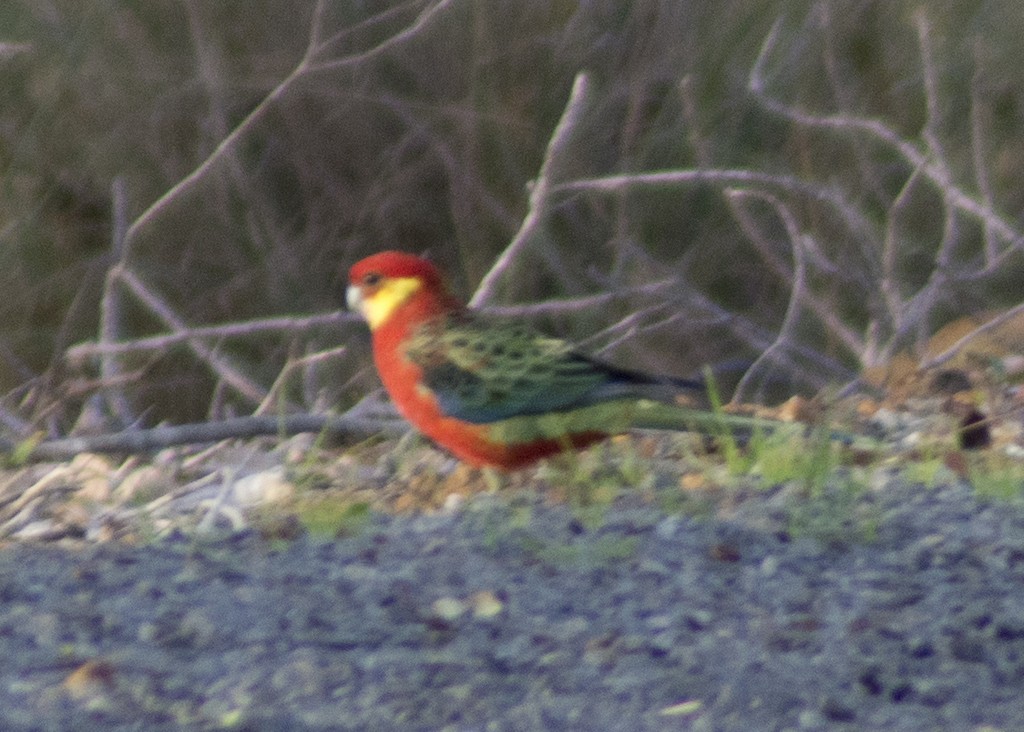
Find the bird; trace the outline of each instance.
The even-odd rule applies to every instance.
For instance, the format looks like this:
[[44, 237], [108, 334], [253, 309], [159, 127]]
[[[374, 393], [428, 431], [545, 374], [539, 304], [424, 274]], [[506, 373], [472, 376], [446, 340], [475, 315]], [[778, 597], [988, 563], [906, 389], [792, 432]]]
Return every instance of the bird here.
[[[559, 453], [581, 449], [596, 442], [638, 427], [687, 430], [709, 422], [709, 414], [676, 404], [676, 395], [705, 396], [705, 385], [702, 380], [672, 379], [616, 367], [577, 350], [570, 342], [543, 333], [519, 319], [497, 319], [466, 306], [450, 292], [438, 268], [424, 257], [397, 251], [382, 251], [360, 260], [349, 269], [346, 304], [364, 318], [371, 332], [373, 358], [380, 378], [393, 403], [406, 420], [427, 437], [470, 466], [514, 470]], [[718, 413], [710, 423], [718, 425], [724, 418], [731, 427], [749, 427], [752, 419]]]

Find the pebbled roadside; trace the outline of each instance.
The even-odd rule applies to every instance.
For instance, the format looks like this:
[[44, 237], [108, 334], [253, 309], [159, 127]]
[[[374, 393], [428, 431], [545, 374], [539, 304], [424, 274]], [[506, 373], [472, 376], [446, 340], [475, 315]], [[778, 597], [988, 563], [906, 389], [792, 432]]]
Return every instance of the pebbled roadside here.
[[1016, 504], [980, 502], [969, 487], [957, 484], [926, 488], [895, 479], [859, 497], [856, 510], [873, 517], [872, 535], [844, 541], [832, 536], [792, 536], [796, 502], [782, 490], [750, 493], [724, 517], [668, 515], [636, 498], [619, 499], [593, 529], [566, 508], [520, 497], [478, 496], [439, 516], [375, 516], [355, 537], [270, 543], [250, 531], [207, 543], [172, 537], [145, 547], [105, 544], [66, 548], [21, 544], [0, 549], [0, 727], [7, 729], [379, 729], [468, 730], [572, 729], [703, 730], [797, 729], [1024, 730], [1024, 508]]

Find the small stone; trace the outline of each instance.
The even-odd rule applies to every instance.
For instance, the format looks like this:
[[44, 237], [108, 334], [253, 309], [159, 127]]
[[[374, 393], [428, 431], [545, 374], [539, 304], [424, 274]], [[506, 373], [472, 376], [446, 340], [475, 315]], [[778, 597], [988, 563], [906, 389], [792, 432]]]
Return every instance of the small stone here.
[[65, 678], [64, 687], [70, 696], [78, 701], [101, 695], [112, 690], [115, 686], [116, 674], [114, 666], [108, 662], [101, 660], [90, 660], [78, 667]]
[[699, 711], [703, 707], [703, 703], [699, 700], [688, 700], [665, 707], [658, 711], [660, 716], [680, 716], [689, 715]]
[[433, 615], [438, 618], [448, 621], [454, 621], [463, 615], [466, 611], [466, 605], [460, 600], [450, 597], [443, 597], [433, 602], [431, 607]]
[[113, 492], [113, 499], [119, 504], [131, 502], [136, 503], [147, 502], [166, 492], [170, 486], [165, 471], [151, 465], [146, 465], [131, 471], [118, 483]]
[[810, 729], [817, 730], [826, 728], [828, 726], [827, 721], [823, 715], [815, 709], [802, 710], [798, 716], [798, 724], [801, 729]]
[[501, 613], [504, 608], [504, 606], [500, 599], [491, 591], [480, 591], [471, 596], [470, 601], [474, 618], [483, 619], [491, 618]]
[[239, 479], [234, 484], [232, 494], [237, 503], [244, 506], [250, 506], [265, 503], [274, 503], [282, 501], [290, 497], [294, 492], [294, 485], [285, 478], [283, 467], [277, 467], [272, 469], [252, 474]]
[[83, 453], [76, 456], [71, 462], [69, 467], [81, 487], [75, 493], [76, 497], [97, 502], [103, 502], [108, 500], [110, 496], [110, 479], [113, 469], [109, 459], [99, 455]]

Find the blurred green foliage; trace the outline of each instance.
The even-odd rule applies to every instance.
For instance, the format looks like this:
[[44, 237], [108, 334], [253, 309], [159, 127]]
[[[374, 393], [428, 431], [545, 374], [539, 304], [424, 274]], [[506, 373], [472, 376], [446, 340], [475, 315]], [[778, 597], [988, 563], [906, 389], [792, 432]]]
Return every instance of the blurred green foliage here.
[[[991, 272], [949, 283], [912, 332], [902, 333], [879, 299], [879, 283], [888, 276], [907, 299], [931, 280], [944, 234], [943, 192], [920, 182], [896, 149], [856, 134], [803, 125], [769, 110], [747, 87], [773, 26], [776, 44], [761, 60], [767, 95], [796, 110], [881, 121], [912, 145], [924, 146], [926, 132], [939, 138], [954, 183], [1014, 223], [1021, 211], [1023, 14], [1011, 3], [984, 2], [649, 0], [462, 0], [398, 3], [286, 0], [210, 4], [196, 0], [9, 0], [0, 6], [0, 264], [0, 390], [22, 396], [25, 384], [42, 384], [65, 405], [65, 427], [91, 389], [57, 368], [68, 345], [96, 337], [104, 277], [112, 262], [112, 184], [125, 182], [129, 223], [167, 197], [130, 235], [125, 263], [192, 325], [337, 308], [341, 272], [358, 258], [386, 247], [429, 253], [448, 271], [458, 292], [469, 295], [515, 233], [527, 209], [527, 183], [536, 176], [577, 72], [590, 73], [589, 103], [553, 173], [558, 181], [666, 169], [717, 168], [784, 176], [841, 196], [868, 224], [870, 235], [857, 235], [822, 201], [766, 184], [753, 190], [778, 196], [827, 261], [811, 261], [805, 287], [853, 332], [908, 342], [957, 312], [1018, 302], [1022, 261], [1016, 244]], [[553, 314], [541, 323], [565, 335], [584, 338], [637, 311], [652, 310], [634, 331], [607, 331], [608, 359], [683, 375], [709, 362], [755, 357], [778, 333], [791, 300], [793, 244], [777, 212], [764, 198], [747, 200], [748, 224], [777, 249], [775, 269], [739, 221], [726, 183], [639, 187], [610, 194], [575, 193], [558, 197], [540, 233], [501, 281], [494, 303], [523, 303], [633, 288], [674, 277], [678, 283], [651, 296], [626, 297], [593, 311]], [[209, 413], [215, 392], [240, 411], [253, 405], [221, 391], [207, 367], [180, 348], [128, 360], [133, 407], [148, 418], [190, 419]], [[367, 363], [358, 326], [216, 344], [268, 388], [293, 349], [353, 344], [329, 399], [349, 402], [372, 380], [343, 381]], [[847, 377], [863, 358], [827, 323], [804, 312], [782, 344], [792, 357], [762, 379], [794, 388]], [[968, 269], [984, 255], [986, 227], [957, 214], [953, 260]], [[158, 332], [163, 326], [128, 299], [123, 339]], [[937, 108], [929, 112], [920, 30], [925, 17]], [[899, 238], [894, 255], [882, 256], [886, 236]], [[205, 164], [189, 186], [175, 186]]]

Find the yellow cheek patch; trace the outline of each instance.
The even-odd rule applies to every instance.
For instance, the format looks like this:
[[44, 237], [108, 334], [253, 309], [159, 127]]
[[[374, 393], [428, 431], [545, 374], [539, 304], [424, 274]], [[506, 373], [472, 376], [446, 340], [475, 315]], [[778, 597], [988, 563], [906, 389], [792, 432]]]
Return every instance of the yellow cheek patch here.
[[359, 307], [371, 330], [374, 330], [388, 320], [392, 313], [422, 287], [422, 281], [417, 278], [390, 278], [373, 293], [361, 299]]

